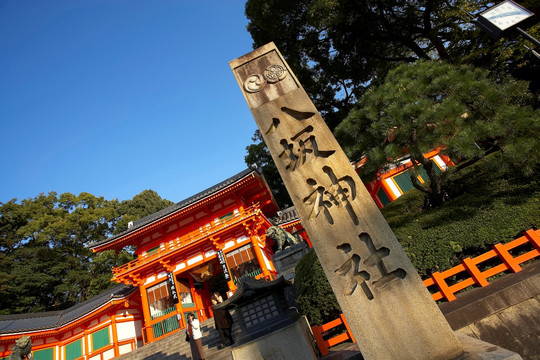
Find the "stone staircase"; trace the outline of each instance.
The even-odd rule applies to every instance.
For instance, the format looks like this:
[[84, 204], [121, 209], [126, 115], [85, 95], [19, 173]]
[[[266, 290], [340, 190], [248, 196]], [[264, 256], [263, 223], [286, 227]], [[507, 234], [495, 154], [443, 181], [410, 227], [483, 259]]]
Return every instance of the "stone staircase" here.
[[[186, 360], [191, 359], [191, 351], [189, 343], [185, 341], [185, 328], [181, 330], [155, 342], [150, 343], [131, 352], [116, 358], [123, 360]], [[232, 359], [231, 348], [217, 349], [221, 344], [218, 332], [214, 325], [214, 318], [201, 322], [202, 340], [203, 349], [206, 360], [228, 360]], [[240, 326], [234, 312], [231, 312], [234, 322], [232, 331], [235, 341], [240, 335]]]

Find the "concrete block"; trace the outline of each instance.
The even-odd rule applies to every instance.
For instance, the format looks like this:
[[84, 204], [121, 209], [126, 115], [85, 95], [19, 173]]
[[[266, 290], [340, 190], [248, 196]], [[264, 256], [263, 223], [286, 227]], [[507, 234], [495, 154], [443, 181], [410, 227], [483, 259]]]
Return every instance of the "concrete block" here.
[[514, 338], [513, 334], [510, 327], [506, 324], [496, 315], [492, 315], [475, 323], [470, 325], [471, 329], [477, 334], [478, 338], [490, 343], [496, 344], [506, 348], [513, 342]]
[[521, 338], [517, 340], [511, 345], [507, 349], [520, 353], [524, 359], [531, 360], [540, 360], [540, 335], [538, 332], [525, 337]]
[[540, 303], [535, 299], [533, 298], [526, 301], [524, 301], [499, 313], [498, 316], [501, 322], [507, 325], [514, 337], [518, 339], [540, 331]]
[[312, 346], [312, 339], [311, 330], [304, 316], [293, 324], [263, 336], [244, 344], [236, 346], [232, 350], [232, 356], [234, 360], [262, 359], [269, 360], [296, 360], [300, 359], [305, 360], [317, 360], [317, 355]]
[[456, 360], [522, 360], [522, 357], [518, 354], [514, 352], [486, 342], [477, 339], [466, 335], [459, 332], [455, 332], [456, 336], [462, 345], [465, 353], [455, 359]]

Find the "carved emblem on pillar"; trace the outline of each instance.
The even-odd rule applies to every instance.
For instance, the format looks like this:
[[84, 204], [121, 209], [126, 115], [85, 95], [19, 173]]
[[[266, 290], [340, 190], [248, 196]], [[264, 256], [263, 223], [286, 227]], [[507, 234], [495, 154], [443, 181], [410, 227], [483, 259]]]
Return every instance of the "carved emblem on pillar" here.
[[287, 75], [287, 71], [282, 65], [274, 64], [269, 66], [264, 70], [263, 74], [252, 74], [246, 79], [244, 83], [244, 90], [250, 93], [255, 93], [261, 90], [266, 84], [274, 84], [284, 79]]

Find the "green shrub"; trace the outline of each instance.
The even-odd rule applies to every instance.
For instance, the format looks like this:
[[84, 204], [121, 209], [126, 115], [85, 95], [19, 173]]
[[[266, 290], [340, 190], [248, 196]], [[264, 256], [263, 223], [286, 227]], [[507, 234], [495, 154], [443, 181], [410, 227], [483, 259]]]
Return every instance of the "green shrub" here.
[[311, 325], [321, 325], [339, 317], [342, 312], [340, 307], [320, 263], [318, 258], [313, 250], [312, 250], [301, 259], [297, 265], [295, 271], [295, 283], [298, 308], [299, 312], [307, 317]]
[[500, 159], [496, 153], [462, 170], [454, 169], [449, 181], [451, 200], [439, 207], [427, 210], [422, 209], [423, 195], [415, 190], [411, 191], [381, 210], [383, 214], [418, 272], [424, 277], [435, 271], [443, 271], [459, 264], [460, 260], [466, 257], [474, 257], [491, 249], [492, 245], [500, 242], [506, 243], [522, 235], [523, 231], [538, 226], [540, 221], [540, 188], [538, 178], [538, 171], [530, 177], [524, 177], [510, 170], [500, 171], [497, 165]]

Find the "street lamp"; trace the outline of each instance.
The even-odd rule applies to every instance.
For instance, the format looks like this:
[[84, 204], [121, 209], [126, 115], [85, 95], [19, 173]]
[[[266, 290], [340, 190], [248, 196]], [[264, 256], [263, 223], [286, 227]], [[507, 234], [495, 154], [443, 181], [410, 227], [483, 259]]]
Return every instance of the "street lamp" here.
[[[518, 32], [538, 47], [540, 47], [540, 42], [520, 28], [515, 25], [529, 18], [535, 14], [511, 0], [507, 0], [485, 11], [478, 16], [476, 23], [478, 26], [496, 40], [500, 38], [503, 33], [515, 27]], [[530, 49], [536, 56], [540, 58], [540, 55], [532, 49]]]

